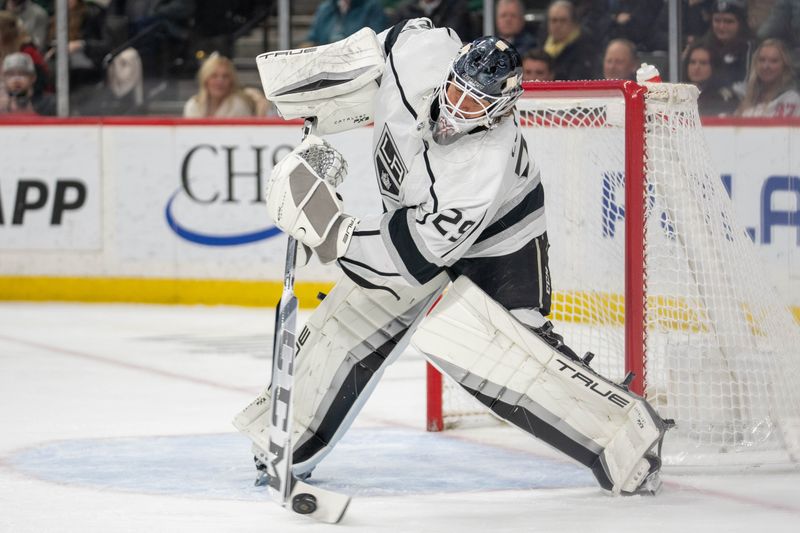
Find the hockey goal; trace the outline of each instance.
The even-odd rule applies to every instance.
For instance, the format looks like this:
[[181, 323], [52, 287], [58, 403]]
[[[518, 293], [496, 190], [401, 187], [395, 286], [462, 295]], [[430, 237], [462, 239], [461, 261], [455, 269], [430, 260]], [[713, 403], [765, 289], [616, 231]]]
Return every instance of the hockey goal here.
[[[729, 195], [711, 166], [697, 111], [697, 89], [684, 85], [599, 81], [581, 82], [529, 83], [520, 102], [521, 122], [531, 158], [540, 168], [545, 189], [553, 296], [552, 321], [576, 353], [595, 353], [591, 366], [611, 379], [621, 380], [629, 370], [637, 375], [630, 388], [646, 396], [663, 416], [678, 422], [665, 441], [665, 464], [749, 464], [797, 462], [800, 457], [800, 333], [789, 309], [781, 304], [761, 271], [750, 239], [734, 219]], [[436, 370], [428, 367], [428, 429], [435, 431], [465, 423], [484, 410], [455, 384], [444, 382]]]

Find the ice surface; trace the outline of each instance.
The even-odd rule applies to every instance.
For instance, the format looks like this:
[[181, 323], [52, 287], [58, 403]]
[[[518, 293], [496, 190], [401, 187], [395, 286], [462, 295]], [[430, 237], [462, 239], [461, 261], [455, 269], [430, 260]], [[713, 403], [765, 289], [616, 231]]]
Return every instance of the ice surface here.
[[314, 473], [311, 482], [355, 496], [347, 515], [339, 526], [322, 525], [284, 511], [269, 501], [264, 490], [252, 486], [253, 472], [247, 441], [234, 432], [229, 420], [267, 383], [273, 318], [271, 310], [207, 307], [0, 303], [0, 532], [219, 532], [319, 530], [417, 532], [585, 532], [635, 530], [648, 532], [797, 531], [800, 517], [800, 474], [797, 470], [726, 473], [665, 471], [665, 490], [657, 497], [613, 498], [598, 489], [588, 472], [512, 428], [474, 428], [432, 435], [424, 431], [424, 363], [416, 353], [407, 353], [388, 372], [349, 434]]

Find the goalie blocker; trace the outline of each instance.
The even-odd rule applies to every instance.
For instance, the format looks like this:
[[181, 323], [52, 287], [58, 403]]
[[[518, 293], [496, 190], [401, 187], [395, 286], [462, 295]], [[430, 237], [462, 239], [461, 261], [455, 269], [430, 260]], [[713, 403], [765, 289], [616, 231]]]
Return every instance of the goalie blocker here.
[[417, 329], [412, 342], [437, 367], [497, 415], [590, 468], [601, 486], [615, 494], [656, 493], [660, 488], [660, 447], [665, 433], [672, 423], [661, 419], [645, 399], [597, 374], [581, 361], [556, 350], [520, 322], [467, 278], [461, 276]]

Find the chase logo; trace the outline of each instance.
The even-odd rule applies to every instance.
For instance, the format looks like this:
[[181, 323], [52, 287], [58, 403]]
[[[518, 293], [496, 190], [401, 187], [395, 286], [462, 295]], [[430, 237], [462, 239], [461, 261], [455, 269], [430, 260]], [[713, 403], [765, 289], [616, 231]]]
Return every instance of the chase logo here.
[[206, 246], [234, 246], [252, 243], [280, 235], [282, 231], [270, 224], [265, 205], [264, 193], [270, 167], [263, 164], [271, 159], [273, 165], [293, 148], [289, 145], [281, 145], [270, 150], [265, 146], [217, 146], [209, 144], [199, 144], [188, 150], [182, 161], [180, 177], [181, 185], [169, 198], [164, 211], [166, 221], [170, 229], [183, 240]]

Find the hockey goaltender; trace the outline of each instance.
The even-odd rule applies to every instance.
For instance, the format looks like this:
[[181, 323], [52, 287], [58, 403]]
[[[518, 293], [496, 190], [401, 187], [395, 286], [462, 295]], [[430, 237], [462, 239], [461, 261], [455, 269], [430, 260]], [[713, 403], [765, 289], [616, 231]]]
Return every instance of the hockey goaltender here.
[[[660, 487], [660, 445], [669, 426], [643, 398], [597, 374], [567, 346], [548, 320], [551, 293], [544, 194], [537, 165], [529, 157], [515, 104], [522, 92], [521, 57], [510, 43], [496, 37], [484, 37], [464, 46], [452, 29], [434, 27], [427, 18], [403, 22], [377, 35], [367, 28], [340, 42], [310, 49], [264, 54], [257, 60], [267, 95], [286, 117], [316, 117], [316, 130], [272, 170], [267, 195], [268, 211], [276, 225], [300, 242], [299, 262], [314, 252], [322, 262], [336, 262], [343, 275], [297, 336], [293, 408], [293, 474], [300, 479], [307, 477], [347, 430], [386, 368], [412, 342], [439, 368], [495, 414], [591, 469], [601, 487], [616, 494], [656, 493]], [[343, 212], [343, 204], [335, 188], [344, 176], [347, 162], [320, 136], [373, 121], [373, 156], [384, 212], [358, 219]], [[268, 447], [269, 389], [237, 415], [233, 424], [253, 441], [257, 466], [263, 467]], [[432, 303], [444, 292], [444, 296], [429, 314]]]

